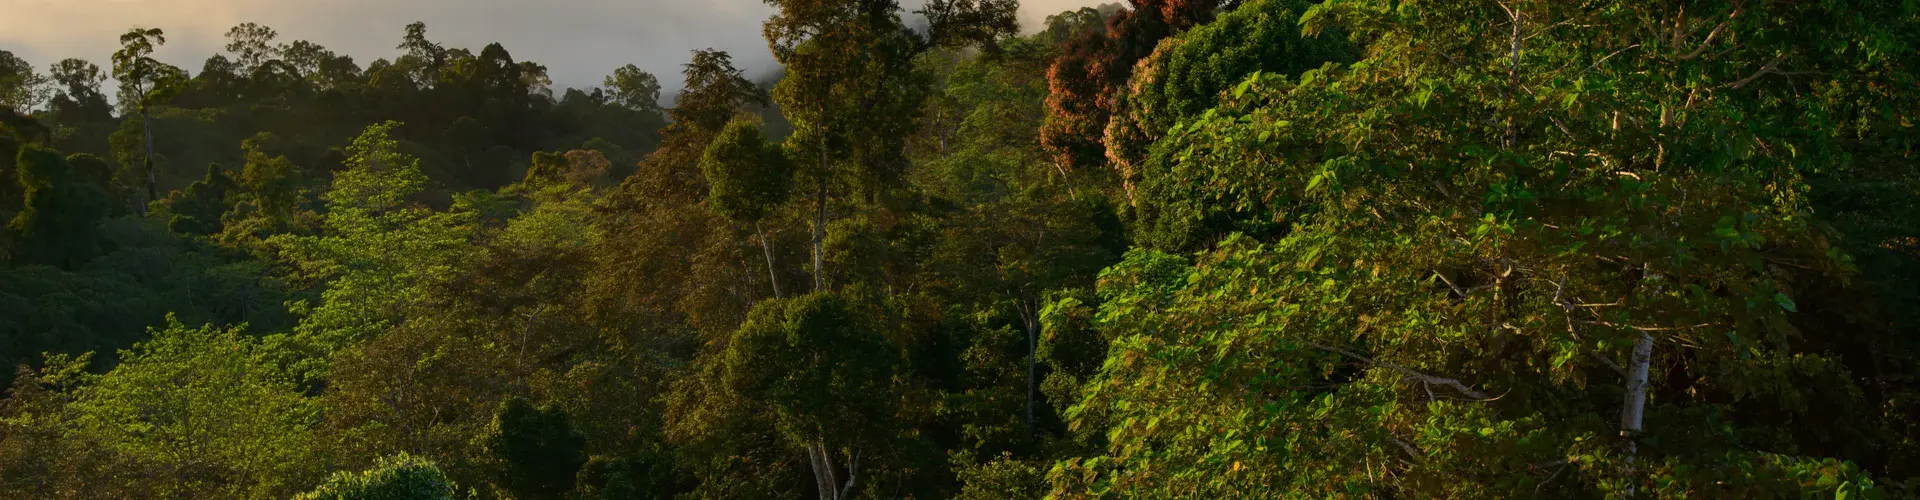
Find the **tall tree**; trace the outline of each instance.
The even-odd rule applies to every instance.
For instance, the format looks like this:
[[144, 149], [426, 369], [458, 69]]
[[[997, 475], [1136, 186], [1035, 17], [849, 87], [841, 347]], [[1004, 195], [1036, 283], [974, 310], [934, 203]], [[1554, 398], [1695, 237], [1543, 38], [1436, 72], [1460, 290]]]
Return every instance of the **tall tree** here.
[[895, 0], [766, 0], [780, 10], [762, 26], [775, 57], [788, 73], [774, 89], [775, 99], [795, 128], [791, 149], [814, 152], [797, 166], [814, 184], [813, 270], [815, 290], [825, 290], [824, 249], [831, 186], [839, 182], [872, 196], [897, 184], [905, 165], [904, 145], [927, 93], [926, 81], [914, 74], [914, 58], [939, 45], [963, 46], [993, 40], [1016, 31], [1008, 11], [1017, 7], [1013, 2], [958, 0], [932, 2], [924, 12], [933, 14], [927, 31], [937, 38], [928, 38], [908, 28], [900, 18], [900, 6]]
[[766, 93], [746, 79], [741, 71], [734, 67], [730, 55], [724, 51], [695, 50], [692, 58], [683, 68], [684, 83], [674, 108], [668, 110], [669, 123], [663, 131], [663, 140], [660, 147], [642, 161], [639, 171], [628, 182], [631, 197], [649, 203], [676, 205], [693, 203], [706, 193], [699, 169], [700, 159], [713, 138], [740, 112], [750, 106], [768, 103]]
[[140, 29], [136, 28], [120, 36], [121, 49], [113, 55], [113, 74], [120, 84], [119, 101], [123, 110], [136, 110], [141, 116], [145, 149], [142, 160], [147, 176], [148, 202], [157, 200], [157, 179], [153, 164], [153, 149], [151, 107], [164, 102], [180, 89], [185, 82], [186, 74], [178, 68], [151, 58], [152, 51], [165, 43], [164, 33], [158, 28]]
[[395, 47], [407, 52], [393, 63], [408, 73], [416, 85], [423, 87], [431, 86], [438, 77], [441, 70], [448, 63], [450, 51], [439, 44], [428, 40], [426, 36], [426, 25], [422, 22], [413, 22], [406, 26], [402, 42]]
[[47, 99], [50, 88], [51, 79], [47, 76], [38, 74], [30, 64], [8, 51], [0, 49], [0, 105], [9, 106], [21, 113], [31, 112]]
[[97, 65], [80, 59], [68, 58], [53, 64], [49, 72], [57, 91], [49, 104], [55, 122], [65, 127], [110, 119], [112, 110], [100, 88], [105, 77]]
[[661, 113], [662, 109], [659, 103], [660, 84], [654, 75], [641, 70], [632, 64], [628, 64], [617, 69], [603, 80], [602, 85], [607, 88], [612, 101], [633, 110], [651, 114]]
[[415, 200], [425, 190], [427, 179], [420, 170], [418, 159], [402, 153], [392, 133], [397, 121], [370, 126], [349, 146], [345, 169], [335, 174], [330, 190], [320, 196], [326, 207], [321, 236], [279, 235], [295, 265], [313, 278], [332, 278], [319, 303], [302, 322], [300, 329], [323, 344], [338, 348], [373, 336], [404, 320], [410, 306], [426, 299], [425, 288], [439, 280], [452, 279], [451, 267], [470, 251], [472, 212], [434, 212]]
[[233, 27], [226, 34], [227, 42], [224, 49], [233, 54], [242, 74], [250, 74], [270, 61], [280, 59], [284, 46], [272, 44], [278, 33], [273, 28], [249, 22]]
[[761, 223], [763, 218], [786, 201], [790, 193], [792, 176], [785, 150], [780, 145], [766, 141], [758, 126], [749, 121], [737, 120], [725, 128], [707, 149], [701, 161], [701, 168], [707, 179], [710, 189], [707, 201], [710, 209], [734, 222], [752, 225], [760, 241], [768, 269], [771, 288], [775, 297], [782, 297], [772, 243]]
[[[776, 427], [787, 442], [806, 451], [815, 477], [816, 493], [823, 500], [849, 497], [860, 484], [860, 458], [885, 440], [892, 424], [887, 396], [900, 393], [895, 386], [901, 357], [899, 347], [878, 333], [876, 319], [859, 304], [839, 294], [817, 292], [793, 298], [764, 301], [755, 307], [744, 325], [729, 339], [725, 352], [719, 360], [726, 395], [769, 413]], [[845, 459], [845, 480], [841, 481], [840, 459]]]

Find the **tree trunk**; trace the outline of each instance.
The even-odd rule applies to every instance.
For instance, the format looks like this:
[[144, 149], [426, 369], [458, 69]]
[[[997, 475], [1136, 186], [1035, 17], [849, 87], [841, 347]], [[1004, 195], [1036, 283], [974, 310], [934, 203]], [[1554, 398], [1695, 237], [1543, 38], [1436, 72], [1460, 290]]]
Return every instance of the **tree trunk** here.
[[778, 282], [777, 271], [775, 266], [775, 262], [771, 248], [772, 244], [762, 226], [759, 222], [755, 222], [754, 227], [761, 241], [768, 268], [770, 282], [773, 293], [776, 298], [782, 298], [783, 295]]
[[1624, 474], [1630, 478], [1634, 473], [1634, 455], [1637, 451], [1637, 436], [1643, 429], [1644, 410], [1646, 401], [1653, 340], [1649, 334], [1643, 332], [1635, 344], [1630, 365], [1627, 369], [1626, 396], [1623, 402], [1620, 427], [1624, 443], [1625, 463], [1623, 467]]
[[1059, 171], [1072, 199], [1077, 200], [1077, 193], [1073, 185], [1068, 172], [1056, 161], [1054, 165], [1058, 171]]
[[838, 500], [841, 495], [830, 452], [824, 445], [823, 439], [817, 439], [807, 447], [816, 481], [816, 489], [818, 496], [821, 500]]
[[833, 488], [828, 472], [828, 465], [824, 463], [825, 457], [822, 449], [813, 444], [808, 444], [806, 448], [812, 471], [816, 481], [816, 494], [820, 500], [833, 500], [837, 493]]
[[[154, 170], [152, 159], [153, 153], [153, 145], [151, 119], [147, 108], [143, 105], [140, 110], [143, 119], [144, 141], [145, 154], [143, 160], [144, 165], [148, 179], [147, 188], [149, 204], [157, 200], [157, 176]], [[144, 215], [145, 210], [142, 206], [140, 210]]]

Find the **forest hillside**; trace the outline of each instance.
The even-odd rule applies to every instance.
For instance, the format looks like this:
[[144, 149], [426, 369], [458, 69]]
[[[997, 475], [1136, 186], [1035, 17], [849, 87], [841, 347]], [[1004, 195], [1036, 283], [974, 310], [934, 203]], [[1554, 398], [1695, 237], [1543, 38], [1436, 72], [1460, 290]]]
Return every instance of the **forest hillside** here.
[[231, 28], [225, 49], [194, 70], [156, 60], [167, 32], [132, 28], [109, 60], [26, 61], [0, 53], [0, 498], [605, 499], [672, 498], [1908, 498], [1920, 489], [1920, 4], [1910, 1], [1815, 2], [1136, 0], [1069, 11], [1020, 27], [1016, 0], [766, 0], [776, 13], [756, 26], [780, 71], [754, 79], [726, 51], [692, 50], [678, 74], [655, 75], [619, 61], [600, 87], [555, 90], [541, 63], [514, 59], [502, 44], [458, 48], [434, 41], [424, 23], [395, 26], [395, 53], [367, 62], [250, 22]]

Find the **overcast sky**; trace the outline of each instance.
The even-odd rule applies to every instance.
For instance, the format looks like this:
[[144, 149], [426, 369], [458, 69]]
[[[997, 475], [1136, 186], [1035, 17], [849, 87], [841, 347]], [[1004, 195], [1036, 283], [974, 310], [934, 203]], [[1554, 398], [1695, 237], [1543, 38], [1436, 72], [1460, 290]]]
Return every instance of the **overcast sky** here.
[[[82, 57], [108, 70], [118, 36], [133, 26], [163, 28], [169, 42], [155, 53], [158, 58], [196, 74], [206, 58], [223, 50], [225, 31], [238, 23], [257, 22], [276, 29], [280, 42], [305, 39], [352, 56], [363, 67], [374, 59], [395, 57], [406, 23], [425, 21], [430, 39], [446, 47], [466, 47], [476, 52], [488, 42], [501, 42], [517, 60], [530, 60], [546, 65], [556, 88], [594, 86], [615, 67], [632, 63], [659, 76], [670, 92], [677, 88], [679, 67], [693, 49], [714, 48], [729, 51], [750, 74], [762, 73], [772, 63], [759, 27], [773, 11], [761, 0], [19, 0], [0, 0], [0, 49], [9, 50], [45, 71], [49, 64], [65, 57]], [[1030, 31], [1047, 15], [1100, 2], [1096, 0], [1023, 0], [1022, 26]]]

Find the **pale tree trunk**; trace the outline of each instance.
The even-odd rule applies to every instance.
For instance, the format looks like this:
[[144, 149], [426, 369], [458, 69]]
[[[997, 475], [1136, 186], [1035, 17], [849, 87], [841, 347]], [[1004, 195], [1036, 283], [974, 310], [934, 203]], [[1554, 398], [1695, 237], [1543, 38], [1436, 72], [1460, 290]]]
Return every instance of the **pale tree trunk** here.
[[838, 500], [842, 495], [830, 451], [825, 446], [823, 440], [817, 438], [816, 441], [808, 446], [810, 455], [814, 457], [816, 486], [820, 500]]
[[824, 444], [824, 438], [817, 438], [814, 442], [810, 443], [805, 446], [816, 483], [816, 493], [821, 500], [835, 500], [851, 497], [852, 491], [858, 486], [858, 454], [853, 455], [849, 463], [847, 482], [843, 484], [839, 482], [835, 465], [832, 458], [832, 453]]
[[770, 282], [773, 293], [776, 298], [782, 298], [783, 296], [779, 283], [772, 250], [771, 248], [773, 244], [759, 222], [755, 222], [754, 227], [760, 239], [768, 268]]
[[806, 447], [813, 475], [816, 481], [816, 493], [818, 498], [822, 500], [832, 500], [837, 497], [830, 471], [831, 465], [827, 463], [828, 459], [822, 447], [815, 443], [810, 443]]
[[1071, 198], [1077, 201], [1077, 193], [1071, 180], [1069, 173], [1056, 161], [1054, 165], [1061, 174], [1063, 181], [1069, 192]]
[[[1622, 470], [1630, 481], [1634, 471], [1634, 456], [1637, 451], [1637, 437], [1643, 429], [1643, 424], [1653, 343], [1650, 334], [1642, 332], [1635, 344], [1630, 365], [1627, 369], [1626, 392], [1622, 407], [1620, 427], [1624, 442], [1625, 463]], [[1628, 493], [1632, 493], [1631, 486]]]

